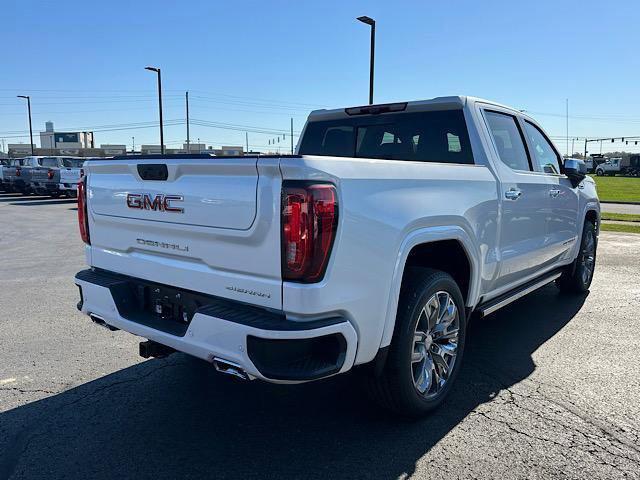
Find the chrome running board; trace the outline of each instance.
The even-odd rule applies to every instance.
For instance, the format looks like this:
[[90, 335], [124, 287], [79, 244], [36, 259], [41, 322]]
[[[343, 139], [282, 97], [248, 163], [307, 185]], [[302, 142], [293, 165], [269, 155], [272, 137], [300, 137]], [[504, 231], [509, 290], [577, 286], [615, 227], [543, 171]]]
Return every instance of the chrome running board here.
[[541, 277], [533, 280], [507, 293], [480, 305], [477, 310], [482, 317], [486, 316], [532, 292], [544, 286], [560, 277], [562, 272], [556, 270]]

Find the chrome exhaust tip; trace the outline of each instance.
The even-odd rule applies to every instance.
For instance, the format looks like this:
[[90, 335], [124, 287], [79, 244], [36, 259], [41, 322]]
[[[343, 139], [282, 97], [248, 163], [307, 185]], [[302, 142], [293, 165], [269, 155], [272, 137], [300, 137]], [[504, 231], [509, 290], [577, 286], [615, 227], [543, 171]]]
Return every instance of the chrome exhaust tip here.
[[234, 376], [243, 380], [250, 380], [251, 378], [249, 374], [245, 372], [243, 368], [239, 365], [234, 363], [217, 357], [213, 357], [212, 362], [214, 367], [218, 372]]
[[90, 318], [94, 323], [111, 331], [118, 331], [119, 329], [108, 324], [107, 324], [103, 318], [97, 315], [90, 313], [92, 314], [89, 314]]

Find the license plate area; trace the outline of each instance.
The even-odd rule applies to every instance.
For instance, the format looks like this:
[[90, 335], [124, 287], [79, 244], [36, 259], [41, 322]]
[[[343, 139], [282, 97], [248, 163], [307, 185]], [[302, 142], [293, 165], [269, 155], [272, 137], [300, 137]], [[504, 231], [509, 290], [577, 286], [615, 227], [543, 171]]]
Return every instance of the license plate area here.
[[119, 313], [125, 319], [178, 336], [184, 336], [197, 310], [211, 302], [211, 299], [207, 296], [164, 285], [138, 280], [131, 279], [111, 284], [109, 288]]
[[159, 319], [181, 323], [189, 323], [199, 305], [194, 299], [188, 298], [188, 295], [175, 289], [163, 287], [138, 285], [138, 296], [142, 309], [148, 312], [156, 315]]

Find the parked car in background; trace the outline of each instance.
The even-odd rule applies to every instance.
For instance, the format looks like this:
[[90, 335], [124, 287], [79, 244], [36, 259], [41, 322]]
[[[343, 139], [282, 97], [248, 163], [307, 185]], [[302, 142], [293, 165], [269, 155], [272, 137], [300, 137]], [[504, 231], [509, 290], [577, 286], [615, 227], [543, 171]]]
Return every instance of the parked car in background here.
[[606, 176], [604, 175], [614, 176], [619, 173], [622, 174], [626, 174], [630, 163], [628, 158], [618, 157], [614, 157], [616, 158], [611, 158], [602, 163], [597, 166], [595, 171], [597, 176]]
[[595, 173], [597, 166], [605, 162], [608, 158], [601, 154], [591, 154], [585, 162], [587, 169], [588, 173]]
[[32, 193], [31, 186], [31, 169], [35, 167], [39, 166], [39, 158], [43, 158], [41, 157], [32, 156], [22, 158], [9, 160], [9, 165], [3, 168], [3, 174], [4, 180], [8, 185], [8, 191], [25, 194], [29, 194]]
[[[565, 292], [584, 293], [589, 289], [595, 266], [600, 210], [595, 184], [581, 160], [564, 159], [536, 121], [520, 111], [478, 98], [455, 97], [312, 112], [302, 132], [297, 155], [224, 157], [204, 155], [145, 155], [87, 162], [78, 193], [78, 222], [90, 268], [77, 273], [75, 280], [80, 289], [78, 308], [96, 323], [112, 330], [121, 329], [147, 339], [139, 345], [142, 357], [163, 356], [177, 350], [204, 359], [221, 372], [247, 380], [256, 378], [277, 383], [296, 383], [320, 379], [358, 367], [374, 399], [400, 414], [419, 415], [440, 406], [456, 379], [463, 358], [469, 314], [486, 315], [553, 281]], [[489, 370], [508, 366], [484, 365]]]
[[0, 191], [7, 191], [7, 186], [4, 181], [4, 167], [8, 165], [9, 161], [8, 159], [0, 159]]
[[85, 162], [85, 158], [75, 157], [43, 157], [39, 162], [41, 166], [33, 168], [31, 172], [31, 187], [34, 192], [41, 195], [50, 195], [53, 197], [58, 197], [62, 195], [69, 197], [75, 197], [77, 192], [77, 185], [80, 179], [82, 172], [82, 166]]

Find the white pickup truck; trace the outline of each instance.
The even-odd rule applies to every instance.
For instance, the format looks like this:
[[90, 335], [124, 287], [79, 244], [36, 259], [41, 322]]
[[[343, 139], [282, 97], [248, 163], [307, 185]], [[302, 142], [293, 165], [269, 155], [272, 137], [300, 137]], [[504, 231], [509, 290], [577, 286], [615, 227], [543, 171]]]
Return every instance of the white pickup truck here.
[[75, 275], [81, 298], [77, 307], [95, 322], [112, 330], [121, 329], [150, 340], [140, 343], [142, 356], [162, 356], [176, 350], [210, 361], [217, 370], [242, 378], [287, 383], [310, 381], [359, 368], [375, 400], [402, 414], [418, 415], [437, 407], [447, 395], [461, 366], [470, 314], [486, 315], [554, 280], [563, 292], [585, 292], [590, 286], [595, 264], [600, 209], [595, 187], [581, 160], [563, 160], [540, 126], [531, 118], [516, 110], [484, 100], [457, 96], [420, 101], [311, 112], [294, 156], [223, 157], [192, 155], [125, 157], [87, 162], [78, 194], [79, 225], [90, 268]]
[[595, 167], [595, 171], [598, 176], [606, 176], [604, 175], [614, 176], [619, 173], [622, 174], [626, 174], [628, 169], [630, 165], [629, 158], [617, 157], [608, 159], [604, 162]]
[[78, 157], [59, 157], [43, 157], [40, 161], [40, 167], [33, 168], [31, 171], [31, 190], [38, 194], [56, 197], [63, 195], [70, 197], [75, 197], [77, 193], [77, 185], [83, 173], [82, 167], [86, 159]]

